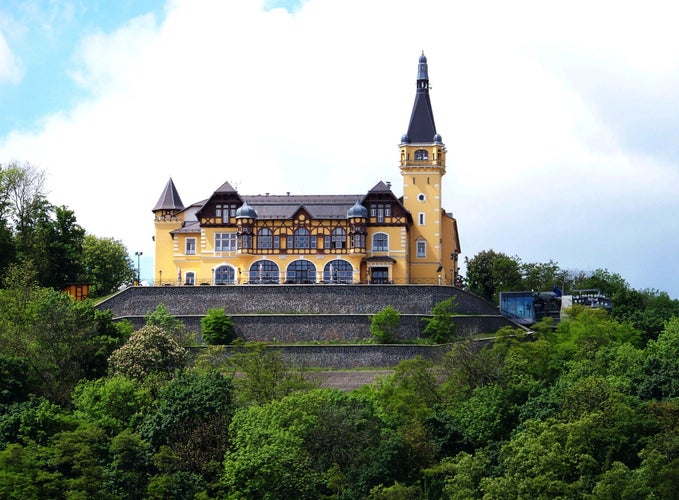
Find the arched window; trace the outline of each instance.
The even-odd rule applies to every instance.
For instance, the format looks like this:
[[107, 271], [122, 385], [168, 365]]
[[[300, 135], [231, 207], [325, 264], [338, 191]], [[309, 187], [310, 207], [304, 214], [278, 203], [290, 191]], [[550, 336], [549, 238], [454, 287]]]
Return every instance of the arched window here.
[[257, 248], [262, 249], [273, 249], [273, 238], [271, 230], [267, 228], [263, 228], [258, 231], [257, 238]]
[[316, 279], [316, 268], [312, 263], [306, 260], [296, 260], [288, 266], [286, 274], [286, 283], [295, 283], [300, 284], [315, 283]]
[[415, 156], [415, 160], [427, 160], [428, 158], [428, 151], [423, 149], [420, 149], [415, 151], [414, 156]]
[[255, 284], [275, 284], [279, 283], [279, 268], [275, 263], [269, 260], [260, 260], [252, 264], [249, 271], [249, 282]]
[[235, 284], [235, 271], [233, 267], [226, 265], [222, 265], [215, 269], [214, 275], [215, 285]]
[[310, 248], [310, 233], [308, 229], [304, 228], [299, 228], [295, 230], [293, 240], [293, 249], [306, 249]]
[[185, 277], [185, 285], [195, 285], [195, 273], [193, 272], [186, 272]]
[[323, 272], [323, 283], [353, 283], [353, 266], [348, 262], [340, 259], [336, 259], [325, 265]]
[[387, 234], [383, 233], [375, 233], [372, 238], [372, 251], [389, 251], [389, 239]]

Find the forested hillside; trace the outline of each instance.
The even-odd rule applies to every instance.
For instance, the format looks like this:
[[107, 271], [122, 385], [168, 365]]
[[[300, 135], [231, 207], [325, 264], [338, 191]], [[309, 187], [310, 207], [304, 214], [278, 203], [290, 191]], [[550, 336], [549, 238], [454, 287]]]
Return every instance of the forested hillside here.
[[217, 347], [206, 347], [202, 355], [190, 358], [183, 346], [191, 342], [191, 335], [161, 309], [148, 317], [148, 325], [133, 333], [126, 323], [113, 324], [108, 313], [96, 311], [88, 301], [78, 303], [63, 294], [16, 279], [0, 293], [0, 498], [431, 498], [678, 498], [679, 482], [679, 318], [666, 320], [656, 338], [597, 309], [576, 309], [555, 329], [540, 323], [531, 338], [519, 330], [504, 330], [495, 342], [484, 347], [470, 339], [458, 339], [440, 364], [414, 359], [400, 364], [391, 375], [351, 392], [313, 387], [301, 369], [285, 365], [275, 353], [258, 345], [244, 345], [228, 363], [220, 359]]
[[[108, 293], [131, 281], [135, 273], [124, 246], [115, 240], [87, 235], [67, 208], [50, 205], [42, 191], [42, 174], [26, 164], [0, 168], [0, 498], [21, 499], [231, 498], [236, 499], [601, 498], [679, 498], [679, 301], [658, 290], [633, 290], [621, 276], [601, 269], [590, 273], [561, 270], [556, 263], [530, 263], [490, 250], [467, 260], [466, 289], [496, 303], [500, 291], [595, 288], [613, 299], [613, 312], [575, 307], [559, 325], [537, 324], [531, 336], [518, 329], [501, 330], [493, 343], [455, 337], [448, 304], [439, 303], [425, 332], [429, 341], [453, 342], [440, 364], [413, 358], [370, 385], [346, 392], [316, 387], [302, 368], [285, 365], [275, 351], [256, 344], [240, 346], [234, 356], [225, 361], [218, 345], [188, 351], [196, 337], [160, 305], [137, 332], [126, 322], [113, 322], [111, 312], [98, 310], [90, 299], [79, 303], [57, 290], [69, 280], [88, 280], [95, 295]], [[203, 332], [227, 319], [210, 315]], [[100, 263], [115, 262], [109, 269]]]

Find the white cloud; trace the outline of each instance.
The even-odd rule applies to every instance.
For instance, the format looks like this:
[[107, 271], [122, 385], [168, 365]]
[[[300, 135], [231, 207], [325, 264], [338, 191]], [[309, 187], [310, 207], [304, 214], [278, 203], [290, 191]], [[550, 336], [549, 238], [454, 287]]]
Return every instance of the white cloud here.
[[677, 87], [666, 82], [677, 73], [679, 43], [671, 34], [674, 6], [651, 2], [642, 10], [611, 2], [576, 2], [559, 11], [544, 2], [495, 3], [308, 0], [293, 16], [282, 9], [263, 12], [257, 2], [239, 2], [172, 0], [161, 23], [150, 15], [135, 19], [112, 34], [95, 34], [82, 41], [75, 78], [90, 91], [89, 99], [46, 119], [34, 134], [11, 134], [0, 143], [0, 157], [30, 160], [49, 171], [50, 201], [70, 206], [86, 230], [123, 239], [129, 248], [152, 254], [150, 210], [171, 175], [186, 204], [203, 199], [226, 180], [238, 185], [240, 193], [363, 193], [379, 180], [390, 181], [400, 194], [397, 142], [406, 129], [414, 96], [417, 58], [423, 48], [430, 62], [431, 94], [437, 126], [450, 152], [443, 205], [458, 217], [465, 256], [490, 247], [534, 261], [555, 260], [570, 266], [606, 267], [629, 278], [633, 286], [671, 289], [671, 281], [642, 264], [657, 261], [652, 244], [637, 244], [642, 237], [660, 246], [659, 233], [643, 235], [651, 218], [676, 238], [679, 228], [662, 214], [679, 209], [673, 190], [679, 180], [676, 160], [630, 145], [629, 137], [651, 136], [649, 127], [672, 129], [672, 120], [638, 123], [644, 107], [631, 106], [628, 97], [642, 95], [662, 84], [663, 91], [654, 109], [676, 100]]
[[22, 80], [23, 72], [19, 58], [13, 53], [2, 33], [0, 33], [0, 83], [7, 82], [14, 84], [17, 84]]

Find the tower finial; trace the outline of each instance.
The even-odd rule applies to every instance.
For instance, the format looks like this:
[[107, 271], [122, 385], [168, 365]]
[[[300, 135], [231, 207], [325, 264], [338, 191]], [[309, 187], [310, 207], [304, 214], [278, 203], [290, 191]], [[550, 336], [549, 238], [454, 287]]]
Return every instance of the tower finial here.
[[418, 88], [428, 88], [428, 68], [427, 59], [425, 55], [424, 56], [424, 49], [419, 59], [418, 70], [418, 75], [417, 79], [419, 83], [417, 84]]

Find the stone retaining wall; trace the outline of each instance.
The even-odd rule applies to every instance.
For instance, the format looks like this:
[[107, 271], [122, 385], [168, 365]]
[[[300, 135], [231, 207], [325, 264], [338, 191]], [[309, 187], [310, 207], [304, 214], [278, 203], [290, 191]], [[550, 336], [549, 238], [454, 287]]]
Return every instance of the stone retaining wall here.
[[[265, 348], [277, 351], [280, 355], [281, 359], [291, 366], [302, 368], [340, 369], [371, 368], [389, 368], [394, 367], [402, 361], [420, 356], [433, 361], [439, 361], [451, 347], [450, 345], [425, 346], [421, 345], [381, 345], [361, 344], [359, 345], [328, 345], [318, 346], [308, 345], [284, 346], [270, 345]], [[241, 348], [225, 346], [223, 355], [227, 357], [236, 352], [240, 352]], [[199, 355], [203, 348], [192, 348], [193, 355]]]
[[[371, 338], [370, 327], [370, 315], [232, 315], [238, 337], [247, 341], [274, 342], [340, 341], [345, 342]], [[480, 333], [493, 333], [505, 326], [517, 326], [501, 316], [459, 316], [455, 318], [458, 334], [465, 336]], [[423, 336], [424, 320], [422, 315], [401, 315], [399, 327], [395, 334], [396, 340], [413, 340]], [[200, 316], [176, 316], [183, 321], [189, 331], [200, 333]], [[146, 323], [143, 316], [127, 317], [138, 329]]]
[[144, 317], [162, 303], [170, 313], [184, 322], [189, 331], [200, 333], [200, 320], [211, 308], [222, 308], [233, 318], [239, 337], [249, 341], [280, 342], [339, 341], [346, 342], [370, 338], [370, 317], [390, 305], [401, 314], [401, 324], [395, 335], [398, 340], [410, 340], [422, 337], [424, 325], [423, 318], [430, 317], [432, 308], [439, 302], [452, 296], [456, 298], [459, 315], [455, 320], [460, 335], [494, 332], [504, 326], [517, 326], [498, 314], [498, 309], [488, 302], [464, 291], [450, 286], [418, 285], [235, 285], [231, 286], [174, 286], [129, 288], [100, 303], [97, 307], [111, 310], [115, 320], [128, 319], [138, 328], [145, 323]]
[[402, 314], [429, 314], [436, 303], [452, 296], [456, 297], [459, 312], [464, 314], [497, 315], [499, 310], [495, 305], [455, 287], [427, 285], [233, 285], [229, 286], [187, 286], [131, 287], [102, 302], [99, 307], [111, 309], [115, 317], [143, 316], [154, 310], [159, 303], [163, 303], [172, 314], [177, 316], [204, 315], [210, 308], [225, 308], [228, 315], [243, 314], [375, 314], [389, 304]]

